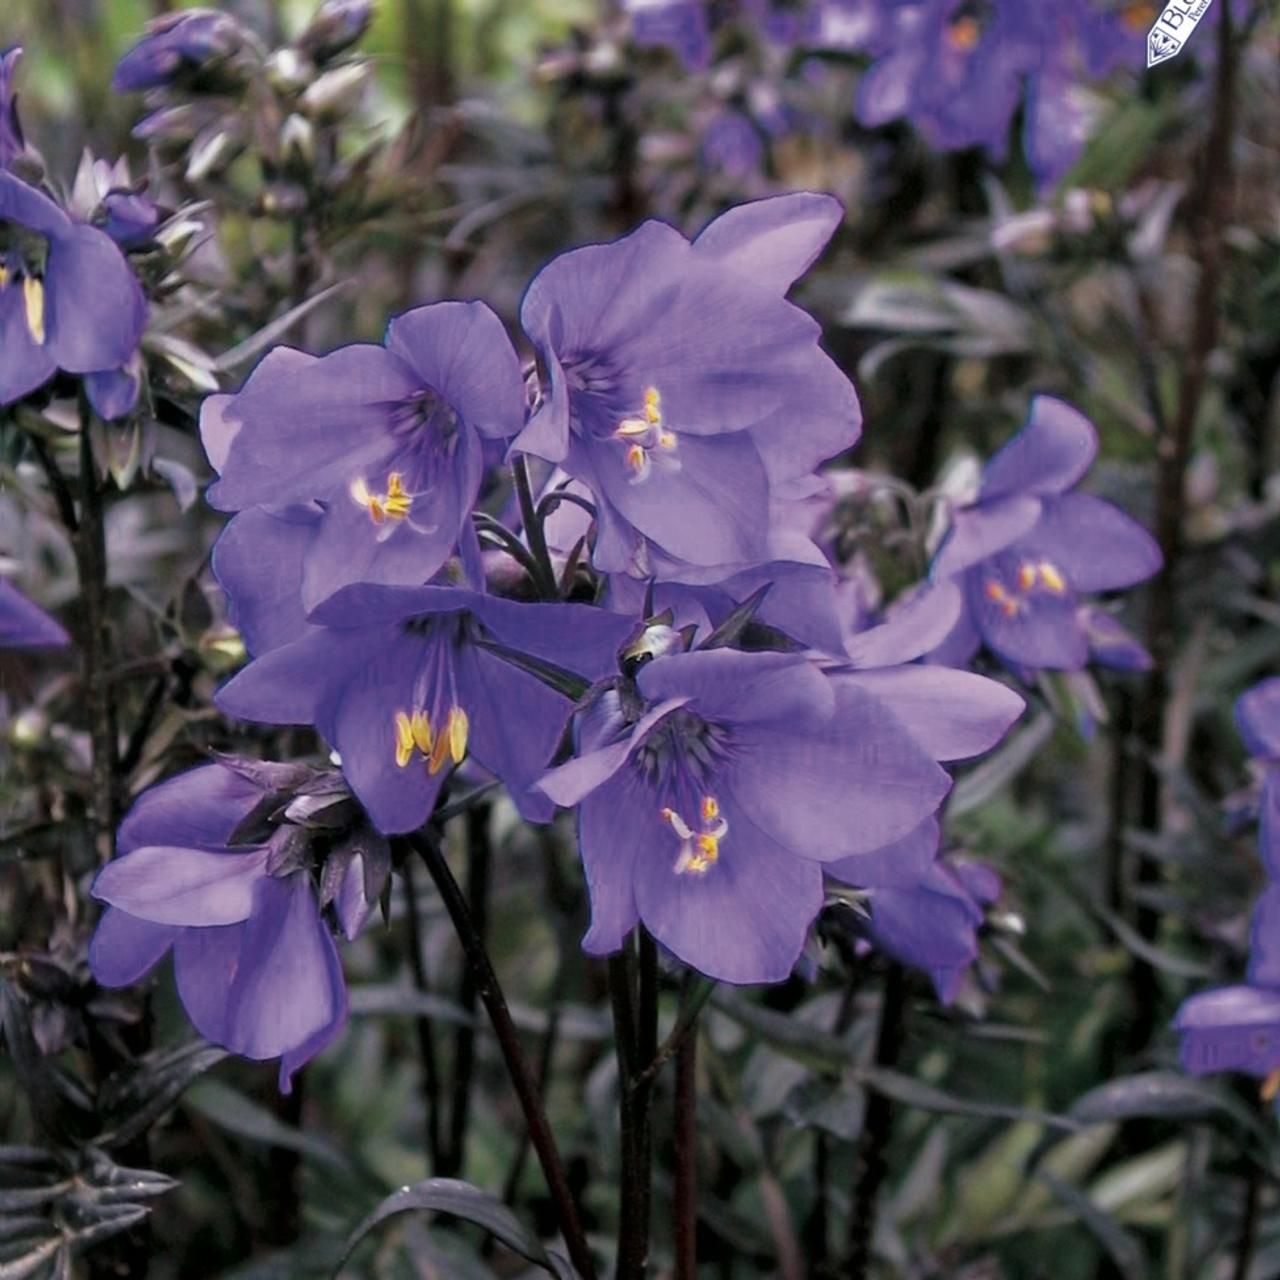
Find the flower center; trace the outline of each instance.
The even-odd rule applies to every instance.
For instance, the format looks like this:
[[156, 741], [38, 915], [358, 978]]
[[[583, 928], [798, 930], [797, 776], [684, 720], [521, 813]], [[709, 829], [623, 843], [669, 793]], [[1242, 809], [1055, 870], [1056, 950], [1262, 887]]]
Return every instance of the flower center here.
[[458, 646], [464, 643], [472, 623], [465, 612], [411, 618], [404, 625], [405, 634], [422, 638], [426, 650], [406, 701], [392, 710], [392, 751], [397, 768], [406, 769], [416, 758], [426, 762], [429, 774], [435, 776], [450, 759], [455, 765], [461, 763], [467, 752], [471, 722], [459, 696], [454, 671], [454, 656]]
[[1011, 581], [992, 576], [984, 580], [983, 589], [987, 598], [1002, 609], [1006, 616], [1014, 617], [1030, 605], [1034, 591], [1044, 591], [1056, 596], [1062, 596], [1068, 589], [1067, 581], [1059, 569], [1048, 559], [1023, 559], [1018, 565]]
[[678, 875], [693, 873], [699, 875], [705, 874], [718, 861], [720, 854], [720, 842], [728, 832], [728, 823], [722, 815], [716, 797], [704, 793], [698, 811], [698, 829], [692, 828], [675, 809], [664, 807], [660, 812], [661, 818], [670, 825], [680, 841], [679, 851], [673, 870]]
[[664, 427], [660, 394], [656, 387], [648, 387], [644, 394], [644, 406], [640, 416], [625, 417], [614, 430], [614, 437], [624, 445], [624, 464], [630, 473], [630, 484], [643, 483], [651, 475], [655, 460], [667, 470], [678, 470], [681, 464], [670, 455], [676, 450], [678, 442], [676, 434]]
[[425, 760], [430, 774], [434, 776], [443, 768], [446, 758], [459, 765], [465, 756], [469, 733], [469, 717], [461, 706], [454, 704], [449, 709], [443, 724], [437, 723], [434, 734], [427, 711], [419, 706], [411, 711], [400, 709], [394, 713], [394, 757], [398, 768], [406, 768], [417, 755]]
[[367, 482], [363, 477], [358, 477], [350, 483], [349, 492], [356, 504], [367, 509], [370, 519], [375, 525], [382, 526], [389, 520], [395, 522], [405, 519], [412, 509], [413, 496], [404, 490], [400, 471], [393, 471], [388, 475], [386, 493], [378, 493], [369, 489]]

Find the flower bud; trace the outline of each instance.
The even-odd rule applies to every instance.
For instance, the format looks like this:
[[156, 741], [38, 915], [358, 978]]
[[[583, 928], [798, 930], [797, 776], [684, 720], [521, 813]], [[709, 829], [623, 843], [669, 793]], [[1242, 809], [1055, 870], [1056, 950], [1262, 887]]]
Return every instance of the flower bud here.
[[273, 53], [266, 63], [265, 70], [268, 81], [278, 92], [291, 94], [300, 92], [310, 84], [315, 75], [315, 66], [294, 47], [286, 46]]
[[117, 65], [112, 82], [112, 89], [119, 94], [168, 86], [182, 79], [196, 85], [210, 78], [223, 79], [233, 70], [234, 57], [246, 47], [246, 34], [236, 19], [229, 14], [209, 9], [193, 9], [165, 15], [151, 23], [144, 38], [125, 54]]
[[334, 119], [340, 118], [355, 106], [364, 90], [370, 74], [369, 64], [365, 62], [355, 62], [330, 69], [315, 80], [302, 95], [302, 106], [312, 117]]
[[319, 63], [332, 58], [355, 44], [367, 30], [373, 18], [373, 0], [325, 0], [309, 25], [298, 40], [298, 47]]
[[286, 166], [293, 170], [310, 168], [315, 158], [315, 136], [312, 124], [299, 114], [295, 113], [289, 116], [282, 127], [279, 140], [282, 158]]

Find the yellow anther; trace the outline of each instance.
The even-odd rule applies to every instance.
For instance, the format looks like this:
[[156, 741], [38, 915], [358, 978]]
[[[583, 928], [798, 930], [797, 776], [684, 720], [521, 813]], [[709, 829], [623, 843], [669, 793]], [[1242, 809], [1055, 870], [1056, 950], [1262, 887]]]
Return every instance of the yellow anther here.
[[678, 443], [676, 433], [664, 430], [659, 433], [658, 440], [659, 447], [665, 451], [671, 451], [676, 449]]
[[466, 753], [469, 731], [469, 719], [464, 709], [455, 705], [449, 712], [447, 729], [450, 755], [455, 764], [461, 763]]
[[661, 399], [659, 391], [655, 388], [651, 387], [645, 390], [644, 404], [645, 417], [650, 424], [659, 424], [661, 420]]
[[1035, 584], [1037, 575], [1035, 566], [1029, 563], [1024, 563], [1019, 567], [1018, 580], [1019, 589], [1025, 592], [1030, 590]]
[[451, 735], [446, 727], [445, 731], [437, 734], [428, 758], [428, 771], [432, 775], [439, 773], [450, 753], [450, 741]]
[[432, 745], [432, 736], [429, 719], [425, 711], [418, 710], [414, 712], [411, 721], [411, 734], [413, 742], [424, 756], [430, 753]]
[[349, 487], [350, 495], [357, 504], [366, 508], [374, 524], [381, 525], [386, 519], [403, 520], [411, 511], [413, 498], [403, 490], [401, 474], [393, 471], [388, 478], [387, 493], [379, 494], [371, 491], [363, 477], [359, 477], [352, 481]]
[[1260, 1087], [1260, 1098], [1266, 1102], [1272, 1102], [1280, 1091], [1280, 1069], [1275, 1069], [1267, 1076]]
[[959, 51], [966, 52], [974, 48], [978, 42], [981, 32], [980, 24], [974, 17], [963, 17], [949, 27], [948, 39], [953, 48]]
[[701, 814], [704, 822], [710, 822], [719, 816], [720, 810], [718, 802], [714, 796], [707, 795], [703, 797], [701, 805]]
[[4, 287], [9, 283], [10, 277], [10, 271], [0, 263], [0, 288]]
[[649, 467], [649, 463], [647, 451], [641, 444], [636, 443], [629, 446], [626, 455], [626, 466], [638, 475], [646, 473]]
[[402, 478], [399, 472], [392, 472], [388, 479], [388, 487], [384, 502], [387, 515], [393, 519], [401, 519], [407, 516], [412, 506], [412, 497], [406, 493], [402, 486]]
[[1061, 594], [1067, 590], [1067, 583], [1055, 566], [1046, 561], [1042, 561], [1038, 567], [1040, 579], [1049, 590], [1056, 594]]
[[415, 745], [415, 737], [413, 729], [413, 723], [408, 715], [403, 711], [397, 711], [394, 716], [395, 736], [395, 760], [398, 767], [403, 768], [407, 766], [412, 758]]
[[42, 282], [36, 278], [28, 276], [23, 279], [23, 291], [27, 326], [35, 343], [42, 346], [46, 341], [45, 321], [45, 294]]
[[615, 434], [625, 439], [646, 436], [650, 429], [650, 423], [643, 419], [637, 418], [629, 418], [623, 420], [617, 428]]
[[988, 598], [996, 602], [1004, 601], [1007, 597], [1004, 589], [999, 582], [989, 580], [985, 585], [985, 590]]

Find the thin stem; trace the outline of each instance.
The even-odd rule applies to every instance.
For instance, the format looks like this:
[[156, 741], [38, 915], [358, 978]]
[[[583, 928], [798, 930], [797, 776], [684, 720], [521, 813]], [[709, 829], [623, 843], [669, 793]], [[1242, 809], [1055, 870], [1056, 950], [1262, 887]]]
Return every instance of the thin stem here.
[[1263, 1174], [1256, 1161], [1251, 1160], [1246, 1177], [1245, 1197], [1242, 1212], [1239, 1243], [1233, 1273], [1233, 1280], [1247, 1280], [1256, 1245], [1258, 1222], [1258, 1213]]
[[85, 613], [85, 632], [82, 647], [82, 676], [91, 747], [91, 804], [95, 829], [95, 845], [101, 862], [108, 862], [114, 854], [118, 750], [113, 689], [104, 676], [111, 662], [107, 614], [107, 572], [103, 496], [96, 469], [90, 433], [92, 413], [82, 396], [80, 415], [79, 483], [80, 509], [74, 542], [81, 597]]
[[[885, 1152], [891, 1133], [893, 1119], [892, 1100], [885, 1094], [872, 1091], [868, 1097], [863, 1130], [858, 1143], [856, 1178], [852, 1197], [849, 1227], [850, 1246], [846, 1274], [849, 1280], [864, 1280], [869, 1272], [877, 1199], [887, 1168]], [[885, 981], [874, 1059], [877, 1067], [891, 1067], [896, 1063], [904, 1043], [906, 1004], [906, 975], [902, 966], [890, 962]]]
[[[425, 1112], [425, 1136], [431, 1171], [437, 1174], [443, 1163], [443, 1156], [440, 1120], [440, 1073], [433, 1025], [429, 1016], [421, 1015], [415, 1021], [422, 1072], [422, 1089]], [[406, 860], [403, 870], [409, 938], [410, 965], [416, 989], [424, 995], [429, 994], [429, 983], [424, 963], [418, 898], [412, 865]]]
[[553, 600], [557, 594], [555, 575], [546, 541], [542, 522], [537, 513], [533, 498], [526, 459], [518, 454], [513, 461], [512, 467], [524, 531], [531, 554], [538, 568], [538, 573], [535, 581], [544, 597]]
[[697, 1034], [694, 1028], [681, 1039], [676, 1055], [675, 1080], [675, 1280], [696, 1280], [697, 1261], [696, 1238], [697, 1216], [697, 1135], [696, 1064]]
[[[1158, 439], [1155, 532], [1163, 557], [1162, 567], [1152, 583], [1145, 639], [1154, 663], [1135, 714], [1135, 731], [1149, 762], [1158, 760], [1164, 747], [1164, 717], [1177, 638], [1178, 581], [1185, 547], [1185, 491], [1197, 417], [1207, 384], [1210, 358], [1218, 340], [1221, 324], [1220, 296], [1225, 254], [1225, 236], [1232, 204], [1232, 151], [1237, 73], [1230, 5], [1220, 6], [1217, 65], [1210, 128], [1193, 198], [1193, 229], [1199, 259], [1190, 338], [1184, 361], [1176, 413]], [[1160, 1016], [1159, 984], [1154, 968], [1145, 960], [1135, 959], [1130, 974], [1131, 1016], [1127, 1048], [1136, 1053], [1148, 1043]], [[1144, 830], [1159, 831], [1162, 817], [1162, 786], [1159, 772], [1148, 762], [1142, 779], [1140, 818]], [[1134, 915], [1134, 924], [1144, 939], [1154, 939], [1160, 921], [1157, 911], [1140, 904]], [[1138, 861], [1137, 884], [1152, 885], [1161, 875], [1158, 863], [1144, 856]]]
[[428, 868], [462, 945], [466, 959], [474, 971], [477, 992], [486, 1009], [524, 1115], [533, 1147], [538, 1155], [572, 1263], [584, 1280], [596, 1280], [596, 1271], [559, 1154], [532, 1072], [524, 1055], [516, 1029], [483, 942], [476, 929], [465, 898], [445, 860], [438, 844], [420, 834], [406, 837]]
[[62, 522], [69, 533], [73, 535], [77, 532], [79, 522], [71, 489], [53, 453], [45, 441], [38, 436], [30, 435], [28, 440], [49, 482]]
[[608, 959], [608, 978], [614, 1026], [614, 1039], [619, 1071], [619, 1116], [620, 1138], [619, 1221], [615, 1273], [618, 1280], [639, 1280], [644, 1275], [636, 1187], [638, 1177], [639, 1151], [634, 1090], [637, 1056], [637, 1031], [633, 957], [628, 943], [622, 952]]
[[[640, 1240], [641, 1276], [645, 1274], [648, 1258], [652, 1189], [652, 1158], [653, 1154], [652, 1107], [654, 1077], [638, 1075], [632, 1089], [638, 1137], [637, 1217]], [[637, 1065], [653, 1062], [657, 1055], [658, 1021], [658, 968], [657, 947], [651, 935], [641, 926], [638, 931], [639, 981]]]
[[[470, 1019], [457, 1028], [455, 1039], [453, 1090], [451, 1103], [449, 1140], [440, 1172], [441, 1176], [457, 1176], [464, 1167], [466, 1135], [468, 1126], [474, 1065], [475, 1021]], [[467, 814], [468, 848], [467, 901], [476, 930], [482, 945], [488, 932], [488, 909], [491, 851], [488, 833], [489, 807], [477, 807]], [[470, 1015], [474, 1014], [477, 996], [474, 972], [470, 966], [464, 966], [458, 992], [458, 1004]]]

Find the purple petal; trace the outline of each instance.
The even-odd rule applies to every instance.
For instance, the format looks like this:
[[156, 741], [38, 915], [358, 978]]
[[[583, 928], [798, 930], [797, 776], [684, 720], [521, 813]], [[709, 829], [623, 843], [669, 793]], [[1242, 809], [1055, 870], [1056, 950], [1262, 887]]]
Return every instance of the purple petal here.
[[792, 734], [817, 729], [830, 719], [836, 705], [834, 691], [826, 678], [812, 662], [800, 656], [771, 653], [745, 653], [725, 648], [661, 657], [645, 665], [636, 682], [648, 701], [684, 698], [692, 710], [709, 721], [771, 727], [776, 723]]
[[962, 593], [956, 585], [947, 580], [922, 588], [908, 600], [896, 606], [883, 623], [851, 637], [845, 647], [853, 665], [859, 668], [874, 668], [910, 662], [933, 650], [945, 640], [958, 621], [963, 604]]
[[836, 879], [852, 885], [869, 888], [911, 889], [921, 883], [936, 859], [940, 838], [940, 829], [936, 817], [931, 816], [905, 836], [882, 848], [825, 864], [825, 871]]
[[219, 480], [208, 491], [209, 502], [220, 510], [236, 510], [256, 504], [278, 506], [333, 496], [348, 502], [350, 483], [363, 476], [378, 480], [397, 444], [390, 430], [391, 408], [422, 389], [418, 377], [400, 358], [373, 344], [359, 344], [341, 348], [315, 361], [300, 360], [289, 348], [276, 348], [261, 361], [233, 404], [222, 409], [223, 415], [241, 420], [242, 426], [231, 441]]
[[1234, 1070], [1265, 1076], [1280, 1065], [1280, 992], [1252, 986], [1237, 985], [1197, 994], [1184, 1001], [1174, 1020], [1174, 1027], [1181, 1035], [1180, 1059], [1184, 1068], [1195, 1074]]
[[937, 809], [952, 782], [890, 711], [851, 680], [832, 680], [837, 701], [835, 715], [822, 727], [788, 726], [782, 721], [734, 726], [734, 753], [722, 772], [737, 801], [753, 822], [785, 847], [802, 856], [827, 862], [881, 848], [910, 833]]
[[[1270, 884], [1255, 902], [1251, 920], [1248, 980], [1253, 985], [1280, 988], [1280, 885]], [[1275, 800], [1273, 784], [1268, 799], [1273, 807]]]
[[956, 512], [952, 526], [936, 556], [931, 571], [931, 578], [936, 581], [951, 577], [975, 565], [1014, 543], [1034, 527], [1040, 516], [1042, 508], [1038, 499], [1028, 495], [1014, 495], [1006, 498]]
[[695, 254], [713, 258], [718, 264], [748, 276], [759, 285], [784, 293], [813, 264], [843, 219], [843, 206], [832, 196], [810, 192], [797, 192], [737, 205], [711, 222], [694, 241]]
[[61, 647], [69, 643], [69, 636], [58, 623], [6, 581], [0, 578], [0, 648], [22, 648]]
[[1064, 493], [1082, 478], [1095, 457], [1098, 445], [1096, 432], [1089, 420], [1073, 406], [1050, 396], [1040, 395], [1033, 398], [1027, 423], [994, 457], [984, 471], [981, 495], [983, 503], [1017, 493], [1042, 495]]
[[797, 856], [758, 827], [739, 805], [727, 797], [722, 812], [729, 826], [717, 860], [704, 873], [675, 871], [680, 841], [668, 826], [664, 841], [635, 860], [635, 894], [640, 916], [657, 941], [694, 969], [721, 981], [742, 984], [783, 981], [788, 977], [802, 949], [809, 927], [823, 903], [822, 873], [819, 864]]
[[0, 221], [14, 223], [39, 233], [50, 239], [62, 236], [72, 231], [73, 225], [65, 213], [51, 200], [42, 193], [5, 170], [0, 170]]
[[1147, 531], [1112, 504], [1088, 494], [1069, 494], [1062, 497], [1044, 499], [1041, 520], [1016, 546], [1034, 549], [1053, 561], [1075, 591], [1081, 594], [1127, 587], [1149, 578], [1161, 568], [1162, 558], [1159, 548]]
[[1039, 591], [1020, 599], [1011, 611], [1008, 599], [992, 598], [989, 591], [1000, 584], [998, 576], [989, 576], [984, 568], [970, 574], [966, 583], [969, 606], [986, 644], [1007, 663], [1039, 669], [1080, 670], [1089, 657], [1087, 637], [1078, 617], [1078, 605], [1074, 594], [1068, 591], [1057, 594]]
[[91, 226], [77, 226], [51, 240], [44, 282], [48, 355], [63, 369], [77, 374], [122, 368], [135, 353], [147, 321], [147, 305], [139, 283], [118, 247], [106, 234]]
[[1236, 722], [1250, 756], [1262, 758], [1280, 758], [1280, 677], [1273, 677], [1263, 681], [1245, 692], [1237, 701], [1235, 707]]
[[265, 874], [266, 849], [257, 849], [244, 853], [219, 853], [177, 847], [146, 846], [117, 858], [100, 870], [92, 888], [93, 896], [146, 921], [163, 925], [210, 926], [233, 924], [247, 919], [253, 908], [255, 889]]
[[357, 669], [365, 661], [370, 645], [377, 641], [363, 631], [340, 632], [316, 629], [296, 641], [260, 655], [215, 693], [214, 703], [228, 716], [261, 723], [309, 725], [315, 724], [323, 703], [341, 684], [345, 673]]
[[104, 912], [89, 944], [88, 959], [95, 980], [104, 987], [115, 988], [132, 985], [158, 963], [173, 944], [180, 930], [172, 926], [159, 925], [133, 916], [115, 907], [108, 907]]
[[1005, 685], [976, 674], [940, 666], [913, 665], [872, 670], [833, 677], [841, 684], [853, 683], [884, 704], [933, 758], [939, 761], [964, 760], [992, 750], [1025, 709], [1025, 700]]
[[118, 853], [122, 856], [144, 847], [169, 845], [217, 851], [225, 847], [226, 841], [239, 823], [262, 798], [262, 791], [246, 778], [220, 764], [209, 764], [175, 775], [146, 790], [133, 805], [120, 826], [117, 838]]
[[1109, 613], [1097, 606], [1083, 606], [1078, 613], [1078, 619], [1087, 637], [1091, 660], [1102, 666], [1125, 672], [1139, 672], [1149, 670], [1153, 661], [1145, 647]]
[[607, 778], [581, 802], [578, 815], [578, 841], [591, 903], [591, 923], [581, 945], [591, 955], [605, 955], [618, 951], [639, 918], [634, 889], [635, 867], [646, 859], [670, 831], [660, 819], [653, 793], [636, 771], [630, 770]]
[[509, 439], [524, 427], [524, 385], [517, 356], [501, 320], [482, 302], [444, 302], [413, 309], [394, 318], [388, 327], [386, 345], [416, 371], [425, 383], [451, 404], [461, 418], [482, 435], [494, 439]]
[[84, 378], [85, 391], [97, 415], [106, 421], [113, 421], [132, 413], [137, 403], [140, 387], [140, 376], [125, 368], [88, 373]]

